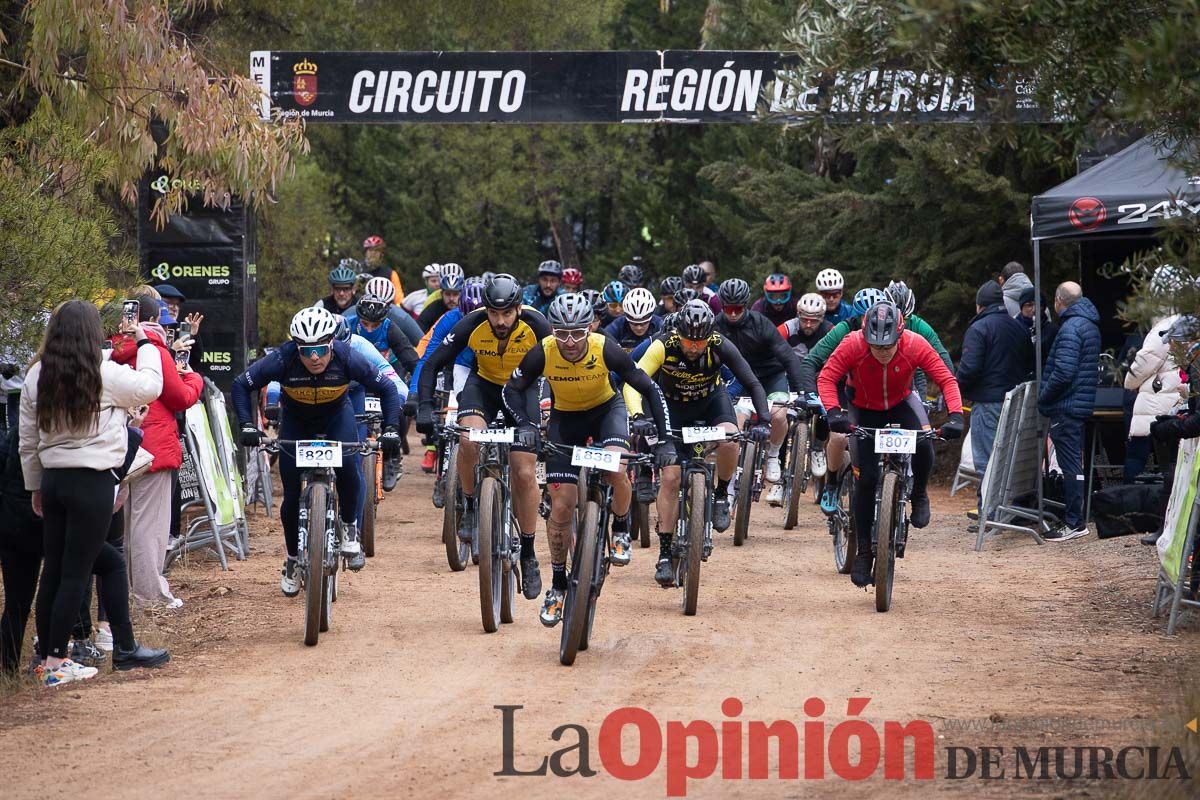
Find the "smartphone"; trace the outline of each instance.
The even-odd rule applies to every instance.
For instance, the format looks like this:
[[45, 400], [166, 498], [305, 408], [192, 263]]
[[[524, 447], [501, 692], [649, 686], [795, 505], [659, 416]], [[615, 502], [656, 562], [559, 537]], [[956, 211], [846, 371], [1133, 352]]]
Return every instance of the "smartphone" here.
[[186, 321], [182, 321], [179, 328], [181, 338], [189, 338], [192, 334], [192, 324]]
[[124, 300], [122, 306], [122, 319], [123, 327], [128, 330], [136, 326], [140, 309], [140, 303], [136, 300]]
[[188, 365], [190, 357], [190, 350], [184, 349], [176, 350], [174, 356], [176, 366], [180, 368], [185, 367]]
[[172, 328], [166, 328], [165, 332], [166, 338], [166, 347], [171, 348], [176, 338], [176, 331]]

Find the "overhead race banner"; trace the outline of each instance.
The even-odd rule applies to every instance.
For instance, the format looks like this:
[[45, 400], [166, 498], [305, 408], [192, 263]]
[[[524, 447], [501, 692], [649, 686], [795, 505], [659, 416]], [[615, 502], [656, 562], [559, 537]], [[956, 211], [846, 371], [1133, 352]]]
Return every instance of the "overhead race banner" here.
[[284, 117], [300, 117], [311, 123], [711, 123], [792, 122], [821, 115], [843, 122], [915, 122], [1048, 121], [1048, 117], [1030, 99], [1028, 86], [1018, 83], [981, 89], [955, 77], [886, 66], [838, 76], [816, 86], [800, 86], [796, 78], [797, 54], [757, 51], [448, 52], [296, 52], [256, 51], [251, 54], [251, 76], [264, 91], [259, 114], [268, 119], [274, 107]]

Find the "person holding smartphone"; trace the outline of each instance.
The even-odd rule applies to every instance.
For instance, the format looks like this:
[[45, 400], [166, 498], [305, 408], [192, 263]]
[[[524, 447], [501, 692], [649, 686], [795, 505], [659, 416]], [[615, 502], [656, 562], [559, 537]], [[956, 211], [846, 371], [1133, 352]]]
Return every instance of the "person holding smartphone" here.
[[170, 284], [163, 283], [154, 287], [166, 305], [166, 310], [177, 322], [177, 340], [184, 340], [190, 338], [189, 350], [189, 363], [193, 370], [200, 370], [204, 350], [199, 338], [199, 331], [204, 318], [203, 314], [192, 312], [183, 317], [181, 309], [187, 298], [176, 288]]

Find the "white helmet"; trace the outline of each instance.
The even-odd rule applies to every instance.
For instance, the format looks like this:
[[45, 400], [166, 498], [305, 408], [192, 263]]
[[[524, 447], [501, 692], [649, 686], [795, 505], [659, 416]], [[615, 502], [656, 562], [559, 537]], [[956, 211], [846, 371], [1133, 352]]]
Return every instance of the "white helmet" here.
[[432, 263], [424, 266], [422, 273], [422, 278], [425, 279], [441, 276], [441, 265], [436, 263]]
[[390, 304], [394, 301], [395, 293], [395, 289], [392, 283], [388, 278], [375, 276], [369, 279], [366, 283], [362, 299]]
[[798, 315], [802, 317], [819, 318], [823, 318], [827, 310], [827, 306], [825, 301], [819, 294], [810, 292], [803, 295], [798, 301], [796, 306]]
[[816, 288], [820, 292], [831, 291], [838, 291], [844, 289], [844, 279], [841, 273], [837, 269], [828, 268], [820, 271], [817, 275], [815, 281]]
[[641, 323], [648, 322], [657, 308], [657, 303], [651, 292], [647, 288], [639, 287], [630, 290], [622, 300], [622, 308], [628, 322]]
[[294, 342], [304, 345], [319, 344], [329, 341], [335, 334], [337, 327], [337, 322], [333, 314], [322, 307], [309, 307], [300, 310], [292, 319], [290, 325], [290, 336]]
[[465, 278], [464, 270], [459, 264], [452, 262], [440, 264], [440, 275], [444, 278], [451, 275], [455, 275]]

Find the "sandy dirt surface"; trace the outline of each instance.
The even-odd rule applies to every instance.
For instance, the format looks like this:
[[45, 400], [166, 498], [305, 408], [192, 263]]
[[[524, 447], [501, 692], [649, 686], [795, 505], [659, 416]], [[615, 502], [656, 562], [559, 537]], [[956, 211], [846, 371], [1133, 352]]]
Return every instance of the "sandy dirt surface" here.
[[[526, 797], [667, 796], [666, 754], [647, 779], [621, 782], [606, 771], [599, 755], [601, 723], [616, 708], [645, 708], [665, 732], [667, 720], [727, 722], [721, 702], [735, 696], [744, 707], [738, 719], [804, 723], [807, 698], [823, 700], [826, 737], [847, 715], [848, 697], [871, 699], [857, 716], [881, 732], [886, 721], [926, 720], [937, 734], [935, 781], [884, 781], [882, 765], [865, 784], [840, 779], [827, 768], [824, 780], [779, 780], [774, 756], [767, 780], [708, 778], [687, 783], [688, 797], [899, 796], [1107, 796], [1129, 783], [945, 779], [947, 745], [1149, 745], [1153, 733], [1140, 728], [1180, 712], [1179, 663], [1197, 652], [1194, 620], [1174, 639], [1149, 614], [1155, 559], [1135, 538], [1038, 546], [1027, 538], [1005, 536], [976, 553], [963, 515], [972, 499], [935, 490], [933, 525], [914, 533], [896, 580], [894, 610], [877, 614], [872, 597], [835, 572], [824, 519], [813, 505], [803, 505], [799, 530], [782, 531], [782, 511], [759, 504], [745, 548], [724, 535], [703, 571], [699, 615], [681, 616], [678, 592], [659, 589], [652, 579], [654, 551], [635, 549], [633, 565], [612, 573], [601, 598], [592, 645], [570, 669], [557, 664], [559, 634], [537, 623], [538, 601], [519, 601], [517, 621], [488, 636], [480, 626], [476, 572], [450, 573], [440, 540], [440, 517], [428, 500], [433, 479], [420, 473], [413, 455], [401, 485], [381, 506], [378, 554], [361, 574], [344, 576], [331, 630], [314, 649], [302, 645], [302, 598], [282, 598], [277, 581], [283, 548], [277, 521], [254, 517], [253, 556], [223, 573], [215, 562], [196, 559], [173, 568], [170, 578], [186, 607], [143, 621], [142, 638], [168, 643], [175, 657], [165, 670], [109, 675], [48, 691], [29, 686], [0, 697], [0, 796], [12, 800], [66, 793], [94, 797], [496, 797], [513, 790]], [[551, 752], [577, 743], [577, 728], [550, 735], [559, 725], [578, 724], [591, 736], [586, 755], [595, 777], [504, 777], [501, 705], [514, 705], [514, 767], [531, 771]], [[623, 752], [628, 762], [637, 761], [636, 736], [627, 728]], [[544, 581], [549, 581], [548, 555], [539, 536]], [[568, 770], [579, 764], [577, 750], [561, 759]], [[1106, 732], [1106, 723], [1134, 726]]]

